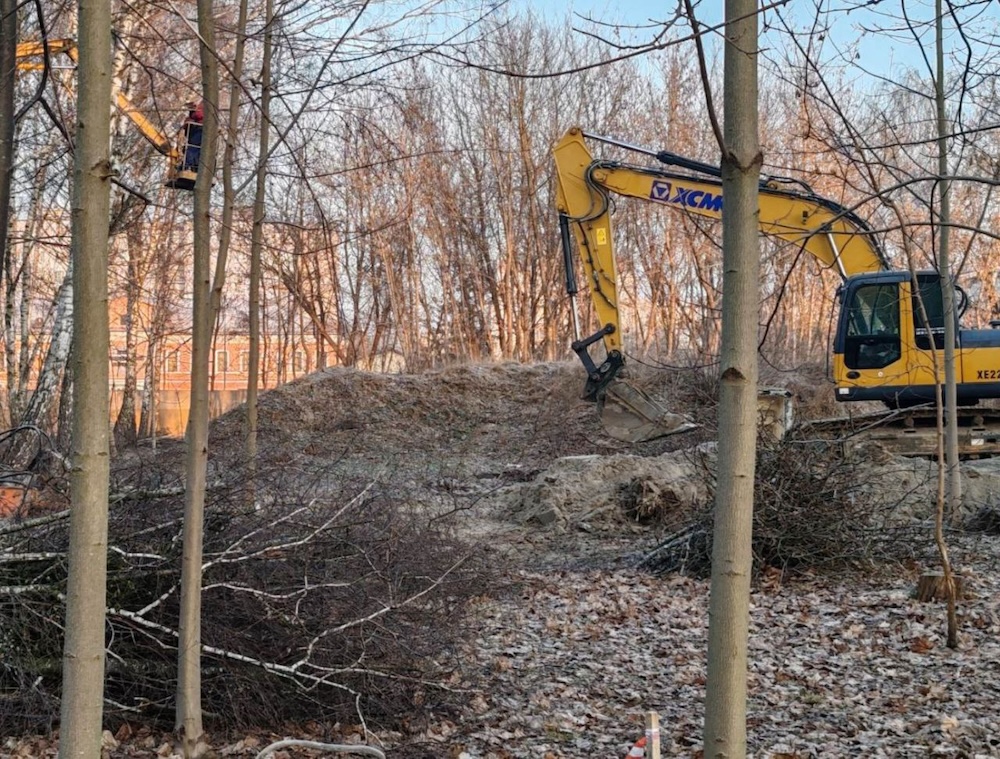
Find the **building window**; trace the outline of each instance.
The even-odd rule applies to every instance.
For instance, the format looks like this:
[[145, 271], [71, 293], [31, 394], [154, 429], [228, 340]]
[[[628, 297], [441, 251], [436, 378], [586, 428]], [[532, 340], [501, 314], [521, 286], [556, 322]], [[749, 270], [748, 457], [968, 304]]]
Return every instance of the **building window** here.
[[177, 351], [173, 351], [165, 355], [164, 362], [164, 372], [169, 373], [177, 373], [181, 371], [180, 360], [180, 356]]
[[112, 364], [124, 366], [128, 363], [128, 354], [126, 350], [121, 348], [112, 349]]
[[249, 351], [241, 351], [238, 358], [239, 364], [239, 370], [241, 373], [248, 374], [250, 361], [249, 355]]
[[293, 352], [293, 371], [296, 375], [306, 372], [306, 367], [307, 363], [306, 359], [306, 355], [304, 351], [298, 350]]
[[227, 350], [217, 350], [215, 353], [215, 372], [220, 373], [229, 372], [229, 355]]

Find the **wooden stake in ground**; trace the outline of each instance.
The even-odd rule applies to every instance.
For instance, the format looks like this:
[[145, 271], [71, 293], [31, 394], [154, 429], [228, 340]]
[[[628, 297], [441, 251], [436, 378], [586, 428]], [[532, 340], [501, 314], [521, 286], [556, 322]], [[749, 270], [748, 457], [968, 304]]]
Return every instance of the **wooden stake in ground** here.
[[646, 737], [646, 750], [645, 755], [646, 759], [661, 759], [661, 747], [659, 723], [659, 718], [657, 712], [647, 712], [646, 717], [645, 735]]

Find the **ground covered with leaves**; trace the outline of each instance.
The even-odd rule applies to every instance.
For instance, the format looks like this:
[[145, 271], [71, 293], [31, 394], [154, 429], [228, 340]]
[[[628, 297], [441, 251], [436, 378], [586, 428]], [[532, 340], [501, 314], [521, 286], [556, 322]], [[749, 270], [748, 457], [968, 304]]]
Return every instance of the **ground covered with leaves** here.
[[[386, 625], [356, 625], [366, 633], [329, 652], [363, 661], [374, 635], [391, 660], [349, 682], [353, 693], [374, 686], [381, 691], [335, 721], [317, 696], [311, 708], [325, 719], [286, 719], [276, 703], [268, 725], [215, 719], [210, 741], [218, 756], [252, 756], [281, 736], [370, 743], [401, 759], [621, 758], [643, 732], [643, 714], [653, 709], [660, 714], [666, 756], [699, 757], [707, 639], [707, 581], [694, 573], [643, 570], [665, 539], [702, 518], [711, 497], [713, 464], [711, 382], [675, 371], [645, 375], [646, 388], [703, 425], [692, 434], [630, 447], [604, 436], [591, 406], [578, 400], [583, 373], [573, 364], [455, 367], [416, 375], [376, 375], [337, 368], [318, 373], [261, 397], [260, 485], [249, 512], [229, 505], [211, 522], [209, 541], [220, 556], [229, 556], [251, 525], [265, 580], [280, 566], [289, 584], [304, 556], [291, 533], [282, 537], [288, 555], [277, 555], [262, 528], [276, 509], [299, 520], [300, 509], [352, 503], [349, 524], [319, 521], [326, 511], [310, 515], [316, 556], [333, 549], [373, 569], [371, 582], [336, 597], [338, 614], [386, 609], [385, 595], [424, 592], [418, 573], [395, 577], [386, 558], [393, 537], [402, 535], [406, 557], [448, 549], [427, 567], [449, 581], [425, 583], [448, 592]], [[749, 742], [754, 757], [1000, 757], [1000, 537], [956, 531], [949, 540], [971, 596], [959, 605], [960, 648], [946, 648], [944, 606], [911, 599], [919, 574], [934, 564], [931, 527], [925, 520], [934, 488], [932, 464], [883, 459], [827, 474], [813, 453], [795, 458], [803, 482], [822, 479], [821, 501], [840, 497], [857, 512], [903, 513], [918, 540], [887, 563], [834, 571], [811, 572], [800, 552], [791, 561], [778, 533], [758, 532], [769, 537], [752, 598]], [[209, 502], [245, 504], [241, 414], [237, 410], [213, 422], [210, 479], [220, 494]], [[114, 469], [118, 489], [169, 491], [180, 482], [181, 446], [163, 440], [157, 449], [119, 456]], [[281, 659], [276, 630], [315, 636], [322, 615], [289, 619], [289, 608], [256, 591], [264, 617], [241, 605], [246, 635], [268, 630], [257, 655], [292, 667], [299, 659]], [[172, 756], [175, 743], [163, 723], [124, 718], [109, 725], [104, 754], [110, 757]], [[990, 507], [1000, 491], [1000, 466], [981, 461], [969, 472], [971, 507]], [[39, 735], [0, 738], [0, 756], [54, 756], [52, 733], [35, 729]], [[228, 594], [206, 604], [215, 616], [246, 594], [244, 578], [230, 573], [215, 580]], [[172, 534], [166, 521], [143, 520], [131, 510], [131, 535]], [[414, 636], [427, 609], [443, 615], [441, 636]], [[762, 493], [776, 493], [787, 468], [770, 463]], [[400, 659], [404, 638], [418, 640], [419, 669]], [[773, 510], [809, 523], [814, 506]], [[345, 579], [336, 561], [329, 564], [331, 587]], [[378, 531], [359, 553], [353, 539]], [[154, 558], [168, 563], [173, 548], [166, 546]], [[831, 520], [836, 529], [851, 529], [851, 520]], [[334, 658], [321, 666], [352, 670]], [[401, 517], [418, 515], [420, 531]], [[798, 486], [779, 488], [794, 500]], [[389, 677], [408, 686], [390, 690]], [[288, 750], [286, 757], [319, 755]]]
[[[748, 738], [753, 757], [847, 757], [1000, 756], [1000, 680], [1000, 620], [997, 608], [1000, 540], [963, 538], [957, 560], [974, 579], [975, 597], [961, 603], [961, 646], [954, 652], [945, 646], [945, 618], [942, 604], [919, 604], [911, 598], [918, 567], [861, 582], [856, 579], [801, 579], [789, 585], [773, 574], [755, 587], [751, 622]], [[604, 571], [523, 573], [521, 591], [513, 597], [484, 605], [481, 636], [472, 653], [483, 692], [469, 702], [475, 717], [453, 726], [457, 736], [441, 735], [441, 757], [457, 743], [469, 757], [621, 757], [643, 732], [643, 711], [654, 710], [660, 714], [664, 757], [699, 757], [706, 667], [708, 583], [680, 576], [654, 578], [621, 568]]]

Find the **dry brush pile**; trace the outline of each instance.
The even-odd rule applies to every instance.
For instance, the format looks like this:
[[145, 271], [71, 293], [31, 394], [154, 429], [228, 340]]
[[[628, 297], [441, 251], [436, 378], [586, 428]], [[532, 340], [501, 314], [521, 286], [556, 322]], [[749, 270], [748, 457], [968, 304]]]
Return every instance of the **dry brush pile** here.
[[[331, 472], [315, 473], [315, 481], [325, 483], [321, 493], [309, 494], [298, 477], [292, 484], [275, 471], [259, 477], [256, 498], [244, 487], [221, 483], [210, 491], [206, 511], [203, 595], [203, 702], [208, 723], [218, 728], [311, 719], [387, 725], [395, 715], [450, 702], [444, 682], [449, 672], [451, 648], [461, 634], [465, 604], [482, 590], [482, 560], [464, 549], [443, 524], [399, 501], [383, 482], [341, 479], [339, 492], [330, 496]], [[179, 488], [121, 494], [111, 508], [108, 594], [106, 709], [110, 724], [123, 719], [168, 723], [173, 719], [183, 503]], [[66, 511], [0, 525], [0, 734], [45, 731], [58, 716], [68, 520]], [[241, 481], [240, 472], [231, 471], [230, 483]]]
[[[752, 547], [755, 573], [771, 567], [783, 572], [865, 570], [908, 559], [928, 546], [930, 532], [911, 520], [899, 518], [908, 495], [902, 487], [887, 487], [886, 472], [870, 467], [863, 456], [845, 457], [837, 446], [822, 444], [804, 445], [796, 441], [778, 442], [764, 438], [758, 441], [755, 486]], [[640, 561], [643, 568], [660, 574], [678, 571], [706, 577], [711, 568], [714, 497], [710, 497], [683, 528], [672, 533]], [[714, 496], [715, 476], [710, 466], [703, 469], [707, 493]]]

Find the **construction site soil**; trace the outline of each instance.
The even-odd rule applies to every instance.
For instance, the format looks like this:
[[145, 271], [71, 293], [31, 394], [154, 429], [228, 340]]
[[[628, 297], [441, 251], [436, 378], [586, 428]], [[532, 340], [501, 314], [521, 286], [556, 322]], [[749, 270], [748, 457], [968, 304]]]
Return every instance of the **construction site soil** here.
[[[284, 468], [338, 462], [364, 476], [392, 481], [401, 498], [430, 509], [455, 508], [461, 532], [494, 555], [507, 589], [477, 606], [478, 635], [469, 642], [462, 682], [470, 691], [465, 715], [418, 722], [417, 733], [383, 736], [390, 756], [459, 757], [465, 759], [622, 757], [642, 731], [643, 713], [658, 710], [664, 725], [663, 756], [700, 756], [707, 618], [708, 581], [675, 576], [657, 579], [635, 569], [636, 561], [711, 499], [715, 419], [714, 378], [703, 372], [639, 367], [631, 379], [671, 410], [687, 414], [702, 426], [695, 431], [637, 445], [623, 444], [604, 435], [594, 405], [580, 400], [583, 376], [577, 363], [524, 364], [506, 363], [460, 366], [414, 375], [382, 375], [335, 368], [316, 374], [261, 398], [261, 452]], [[974, 589], [962, 610], [963, 646], [956, 652], [944, 647], [944, 607], [909, 599], [920, 573], [935, 564], [931, 526], [936, 490], [935, 462], [873, 454], [865, 464], [873, 501], [897, 500], [904, 516], [927, 525], [926, 559], [867, 578], [825, 577], [783, 585], [779, 577], [754, 588], [751, 649], [750, 752], [755, 757], [1000, 756], [1000, 678], [985, 674], [1000, 667], [1000, 577], [996, 537], [953, 535], [953, 556]], [[842, 414], [820, 370], [774, 378], [793, 393], [800, 417]], [[992, 460], [970, 463], [963, 469], [967, 512], [1000, 504], [1000, 466]], [[241, 418], [237, 411], [214, 425], [216, 440], [238, 440]]]
[[[333, 367], [263, 395], [260, 400], [260, 468], [282, 472], [287, 488], [307, 479], [311, 493], [323, 490], [318, 471], [366, 480], [383, 482], [411, 508], [452, 515], [463, 539], [488, 553], [498, 573], [498, 591], [473, 604], [473, 635], [448, 686], [466, 690], [462, 714], [425, 714], [402, 728], [366, 736], [391, 757], [443, 759], [620, 759], [642, 734], [645, 712], [660, 713], [664, 756], [700, 757], [707, 637], [708, 581], [679, 575], [653, 576], [636, 569], [637, 560], [683, 522], [687, 511], [710, 502], [714, 415], [711, 379], [699, 373], [647, 371], [638, 378], [646, 390], [703, 425], [693, 432], [638, 445], [620, 443], [604, 435], [593, 406], [579, 399], [583, 375], [577, 364], [497, 364], [452, 367], [427, 373], [386, 375]], [[968, 579], [969, 597], [960, 605], [961, 647], [946, 648], [943, 605], [914, 602], [910, 592], [935, 555], [870, 576], [807, 576], [789, 584], [779, 572], [755, 583], [751, 617], [749, 749], [753, 757], [1000, 757], [1000, 608], [999, 542], [995, 536], [954, 534], [953, 559]], [[934, 501], [933, 462], [882, 459], [871, 463], [886, 489], [908, 489], [926, 512]], [[209, 481], [223, 477], [243, 453], [244, 416], [239, 408], [212, 423]], [[109, 736], [111, 756], [170, 756], [170, 747], [158, 739]], [[1000, 493], [1000, 477], [988, 461], [967, 477], [981, 506]], [[808, 414], [828, 410], [823, 383], [807, 376], [792, 387]], [[254, 756], [267, 736], [252, 735], [217, 749], [224, 756]], [[156, 454], [160, 466], [179, 472], [182, 444], [163, 440]], [[637, 519], [637, 492], [657, 502], [657, 519]]]
[[[714, 411], [706, 380], [700, 372], [644, 372], [635, 382], [667, 403], [678, 405], [702, 426], [692, 432], [639, 444], [622, 443], [603, 433], [595, 405], [580, 399], [584, 376], [577, 363], [526, 364], [507, 363], [464, 365], [416, 374], [382, 374], [335, 367], [305, 377], [261, 396], [259, 406], [259, 471], [279, 472], [289, 487], [308, 485], [311, 494], [322, 492], [324, 476], [331, 488], [340, 487], [347, 476], [359, 481], [376, 481], [390, 488], [400, 501], [431, 509], [457, 509], [463, 515], [457, 526], [472, 538], [485, 538], [491, 549], [523, 552], [528, 566], [580, 563], [595, 566], [619, 553], [619, 546], [606, 544], [630, 532], [618, 513], [624, 485], [649, 473], [673, 483], [690, 469], [688, 451], [713, 439]], [[208, 482], [220, 480], [242, 460], [245, 421], [240, 407], [212, 422]], [[174, 477], [182, 471], [183, 442], [165, 439], [155, 456], [157, 469]], [[601, 524], [609, 528], [601, 538], [590, 542], [578, 528], [569, 540], [565, 530], [569, 523], [585, 529]], [[705, 488], [689, 482], [682, 486], [692, 502], [705, 496]], [[135, 462], [126, 458], [122, 469], [131, 473]], [[675, 461], [661, 456], [673, 451], [680, 452]]]

